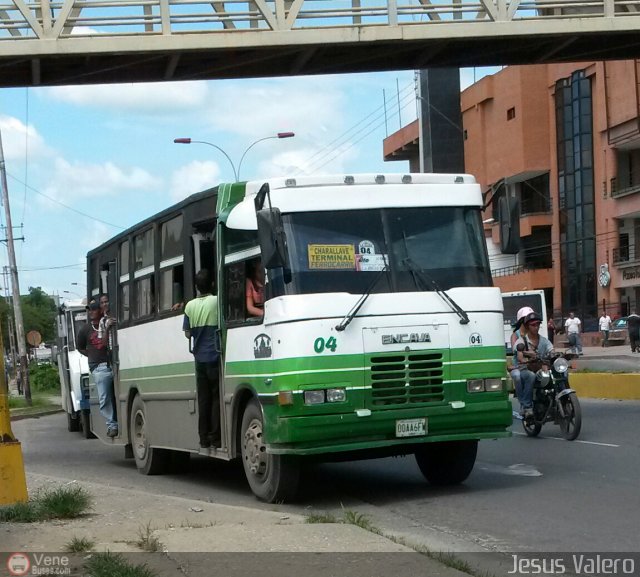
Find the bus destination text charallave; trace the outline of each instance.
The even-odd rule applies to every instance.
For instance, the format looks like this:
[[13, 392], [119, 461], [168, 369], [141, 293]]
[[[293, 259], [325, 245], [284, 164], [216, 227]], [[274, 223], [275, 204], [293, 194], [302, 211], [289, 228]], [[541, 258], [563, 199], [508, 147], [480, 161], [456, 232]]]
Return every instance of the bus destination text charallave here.
[[355, 270], [355, 250], [353, 245], [347, 244], [321, 245], [319, 244], [308, 244], [308, 251], [309, 269], [346, 269]]

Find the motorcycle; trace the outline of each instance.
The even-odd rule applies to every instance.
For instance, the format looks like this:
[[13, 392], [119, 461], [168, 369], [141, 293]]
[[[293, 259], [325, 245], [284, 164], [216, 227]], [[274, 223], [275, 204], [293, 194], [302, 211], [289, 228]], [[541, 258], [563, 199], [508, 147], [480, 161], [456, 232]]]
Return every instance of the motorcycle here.
[[569, 360], [576, 356], [570, 353], [557, 353], [550, 358], [543, 360], [537, 359], [538, 363], [550, 366], [548, 370], [541, 368], [536, 371], [536, 377], [533, 390], [533, 414], [526, 417], [521, 417], [526, 436], [534, 437], [538, 435], [545, 423], [552, 422], [559, 425], [563, 436], [567, 440], [575, 440], [580, 434], [582, 417], [580, 404], [576, 392], [568, 386], [568, 378]]

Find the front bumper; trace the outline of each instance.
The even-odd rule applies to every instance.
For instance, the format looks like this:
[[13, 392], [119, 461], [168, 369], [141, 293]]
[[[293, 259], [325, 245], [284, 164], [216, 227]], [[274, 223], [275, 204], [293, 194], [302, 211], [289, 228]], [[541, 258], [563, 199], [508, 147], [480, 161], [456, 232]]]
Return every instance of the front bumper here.
[[[424, 443], [463, 440], [495, 439], [512, 435], [507, 429], [512, 423], [512, 406], [508, 400], [500, 400], [468, 403], [461, 409], [454, 409], [449, 405], [424, 408], [378, 410], [362, 418], [353, 413], [284, 417], [272, 414], [265, 406], [267, 451], [274, 454], [309, 455], [417, 445]], [[395, 437], [397, 420], [428, 417], [428, 432], [425, 436], [399, 438]]]

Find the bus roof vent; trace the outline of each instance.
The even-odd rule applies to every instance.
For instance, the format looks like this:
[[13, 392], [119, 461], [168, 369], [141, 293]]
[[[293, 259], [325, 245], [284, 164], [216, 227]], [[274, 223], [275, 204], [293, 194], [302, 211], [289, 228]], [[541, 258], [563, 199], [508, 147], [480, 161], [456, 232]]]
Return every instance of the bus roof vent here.
[[355, 182], [355, 178], [351, 175], [346, 175], [344, 179], [344, 184], [351, 185], [353, 185]]
[[456, 176], [454, 181], [456, 184], [460, 184], [464, 183], [464, 177], [462, 176]]
[[285, 186], [288, 187], [295, 187], [296, 185], [296, 179], [292, 178], [289, 178], [285, 180]]
[[385, 176], [383, 175], [377, 175], [375, 178], [375, 183], [378, 184], [384, 184], [385, 182]]
[[402, 183], [405, 184], [411, 184], [412, 182], [412, 178], [410, 174], [407, 174], [402, 176]]

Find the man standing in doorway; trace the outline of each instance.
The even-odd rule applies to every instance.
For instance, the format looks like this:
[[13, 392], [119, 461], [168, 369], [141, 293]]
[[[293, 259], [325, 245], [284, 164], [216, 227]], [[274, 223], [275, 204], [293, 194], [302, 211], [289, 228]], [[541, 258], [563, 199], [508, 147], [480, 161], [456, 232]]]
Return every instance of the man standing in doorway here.
[[108, 341], [108, 333], [113, 319], [108, 319], [105, 324], [101, 326], [102, 312], [100, 304], [94, 300], [87, 306], [89, 319], [89, 323], [83, 326], [78, 333], [76, 340], [76, 345], [79, 352], [88, 357], [89, 369], [93, 376], [98, 391], [100, 412], [106, 421], [107, 431], [107, 436], [112, 437], [118, 436], [118, 425], [114, 408], [113, 391], [113, 373], [109, 364]]
[[217, 344], [218, 316], [218, 306], [217, 297], [212, 294], [213, 285], [209, 270], [201, 269], [196, 275], [196, 287], [200, 295], [188, 302], [185, 308], [183, 327], [186, 337], [193, 340], [191, 350], [194, 356], [195, 363], [198, 404], [198, 430], [201, 448], [219, 447], [221, 442], [220, 421], [219, 374], [219, 354]]
[[581, 322], [579, 318], [575, 316], [574, 312], [570, 312], [569, 317], [565, 322], [565, 326], [570, 346], [579, 355], [583, 354], [580, 334], [581, 330]]
[[599, 320], [599, 330], [601, 331], [603, 339], [602, 342], [602, 347], [608, 347], [608, 342], [609, 333], [611, 326], [611, 319], [609, 315], [608, 316], [605, 310]]

